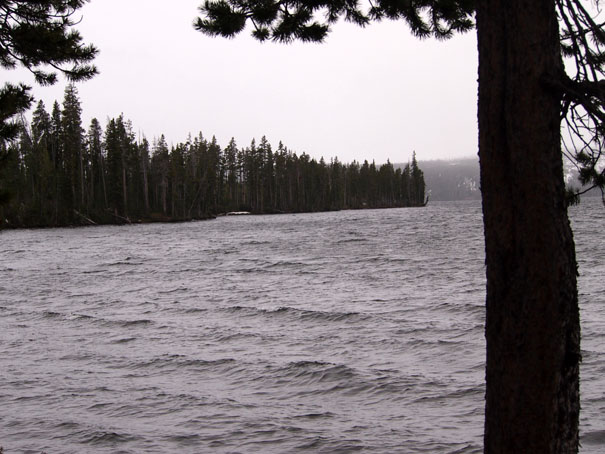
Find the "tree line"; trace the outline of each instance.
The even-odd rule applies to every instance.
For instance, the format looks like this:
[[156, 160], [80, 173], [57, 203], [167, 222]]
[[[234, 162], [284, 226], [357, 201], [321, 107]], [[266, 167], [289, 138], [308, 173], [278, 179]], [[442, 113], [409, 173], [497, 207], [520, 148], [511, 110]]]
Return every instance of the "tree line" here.
[[18, 140], [1, 144], [6, 161], [0, 171], [0, 190], [11, 195], [0, 209], [2, 223], [11, 226], [50, 226], [145, 221], [172, 221], [209, 218], [225, 212], [246, 211], [254, 213], [306, 212], [348, 209], [418, 206], [425, 204], [425, 181], [414, 154], [411, 162], [397, 170], [390, 162], [379, 166], [368, 161], [345, 164], [334, 158], [327, 162], [322, 158], [318, 161], [303, 153], [298, 155], [281, 143], [274, 149], [264, 136], [245, 147], [239, 147], [233, 138], [223, 149], [214, 137], [208, 139], [201, 135], [169, 147], [163, 135], [150, 143], [146, 138], [137, 139], [131, 123], [122, 116], [108, 120], [104, 130], [96, 117], [85, 131], [82, 126], [81, 105], [75, 85], [69, 83], [61, 106], [56, 100], [49, 114], [42, 100], [38, 102], [29, 125], [22, 121]]

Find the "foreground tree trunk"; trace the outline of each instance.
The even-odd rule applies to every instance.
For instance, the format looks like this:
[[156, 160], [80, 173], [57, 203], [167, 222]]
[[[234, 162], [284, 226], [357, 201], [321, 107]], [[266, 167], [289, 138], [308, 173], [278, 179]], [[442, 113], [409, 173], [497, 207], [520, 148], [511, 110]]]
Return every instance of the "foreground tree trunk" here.
[[479, 53], [479, 139], [487, 272], [487, 306], [486, 337], [487, 341], [485, 453], [576, 453], [578, 446], [580, 333], [576, 283], [576, 264], [573, 240], [565, 205], [560, 133], [560, 96], [544, 82], [562, 70], [560, 55], [558, 23], [553, 0], [482, 0], [477, 3], [477, 26]]

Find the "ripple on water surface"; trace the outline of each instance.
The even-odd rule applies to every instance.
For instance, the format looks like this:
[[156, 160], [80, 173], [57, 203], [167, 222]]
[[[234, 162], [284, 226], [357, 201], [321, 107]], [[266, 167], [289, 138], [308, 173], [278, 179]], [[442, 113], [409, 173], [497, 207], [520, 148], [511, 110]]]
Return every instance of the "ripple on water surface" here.
[[[212, 453], [480, 453], [482, 440], [484, 359], [483, 318], [484, 282], [482, 228], [479, 203], [433, 204], [426, 208], [267, 216], [231, 217], [197, 223], [0, 232], [0, 441], [6, 452]], [[590, 205], [583, 211], [572, 211], [582, 274], [580, 281], [584, 338], [582, 453], [603, 451], [603, 334], [605, 326], [601, 258], [593, 255], [605, 241], [593, 218], [600, 213]]]

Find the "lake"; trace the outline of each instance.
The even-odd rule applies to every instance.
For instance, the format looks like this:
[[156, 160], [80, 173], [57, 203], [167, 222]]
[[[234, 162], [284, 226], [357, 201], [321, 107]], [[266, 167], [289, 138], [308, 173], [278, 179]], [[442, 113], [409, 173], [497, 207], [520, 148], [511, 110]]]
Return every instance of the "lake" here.
[[[425, 208], [372, 210], [266, 216], [236, 216], [189, 223], [9, 231], [0, 232], [0, 444], [6, 453], [322, 453], [482, 453], [485, 343], [484, 336], [485, 271], [480, 202], [434, 203]], [[598, 199], [586, 199], [571, 211], [581, 275], [579, 279], [583, 340], [581, 453], [601, 453], [605, 445], [605, 264], [605, 209]]]

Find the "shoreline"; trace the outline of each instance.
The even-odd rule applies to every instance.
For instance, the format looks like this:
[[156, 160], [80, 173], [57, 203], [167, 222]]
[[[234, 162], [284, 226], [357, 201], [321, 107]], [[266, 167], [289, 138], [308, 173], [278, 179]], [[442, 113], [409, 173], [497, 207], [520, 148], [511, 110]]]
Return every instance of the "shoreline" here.
[[306, 211], [281, 211], [275, 210], [263, 212], [245, 211], [225, 212], [214, 214], [210, 214], [198, 217], [184, 218], [173, 217], [155, 214], [150, 217], [138, 217], [134, 219], [118, 216], [119, 218], [112, 221], [102, 220], [94, 220], [79, 214], [83, 221], [60, 224], [46, 225], [28, 225], [25, 223], [15, 225], [0, 219], [0, 232], [6, 230], [16, 230], [64, 228], [78, 228], [85, 227], [135, 225], [165, 223], [180, 223], [200, 221], [208, 221], [213, 220], [219, 217], [225, 217], [234, 215], [239, 216], [257, 215], [268, 216], [287, 214], [317, 213], [343, 211], [358, 211], [376, 209], [409, 208], [422, 208], [428, 206], [424, 204], [422, 205], [362, 207], [328, 210]]

